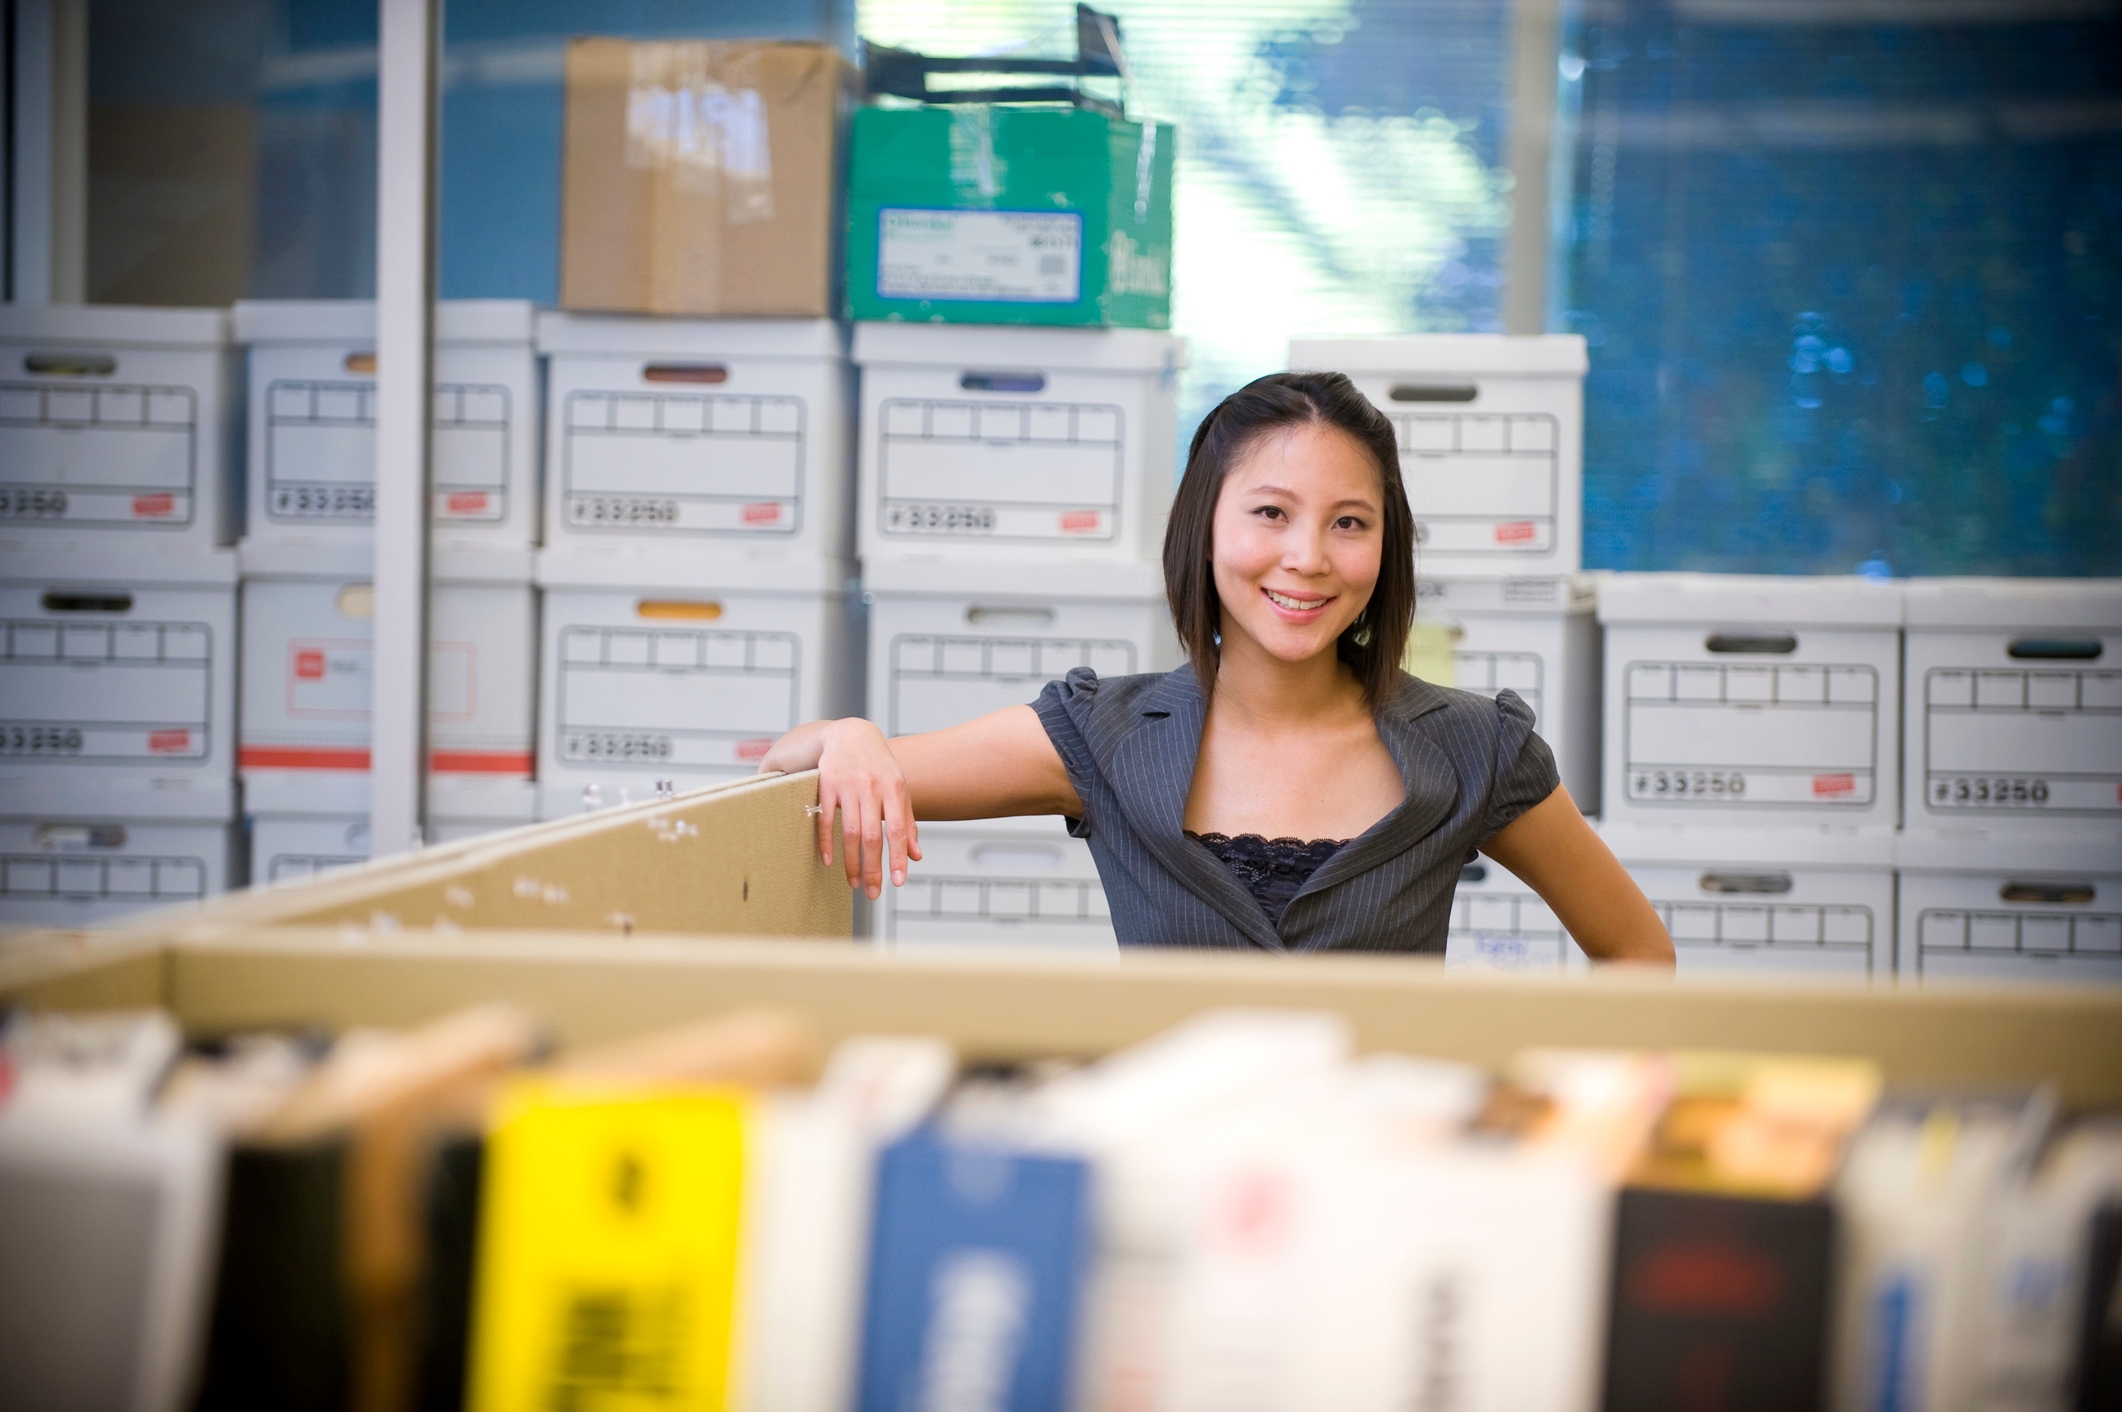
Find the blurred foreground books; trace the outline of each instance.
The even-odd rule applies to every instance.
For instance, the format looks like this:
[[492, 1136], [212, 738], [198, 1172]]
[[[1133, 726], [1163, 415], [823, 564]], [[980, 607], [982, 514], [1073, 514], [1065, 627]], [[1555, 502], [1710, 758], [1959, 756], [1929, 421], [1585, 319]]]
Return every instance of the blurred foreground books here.
[[488, 1005], [399, 1032], [243, 1035], [187, 1044], [166, 1016], [15, 1015], [0, 1059], [0, 1408], [739, 1409], [886, 1412], [1227, 1412], [1311, 1409], [2083, 1409], [2114, 1406], [2122, 1381], [2122, 1123], [2059, 1116], [2045, 1094], [1887, 1095], [1866, 1061], [1748, 1054], [1527, 1051], [1497, 1075], [1412, 1055], [1360, 1054], [1340, 1017], [1297, 1011], [1207, 1011], [1154, 1039], [1091, 1063], [965, 1068], [940, 1040], [857, 1038], [825, 1053], [799, 1017], [757, 1010], [556, 1056], [534, 1016]]

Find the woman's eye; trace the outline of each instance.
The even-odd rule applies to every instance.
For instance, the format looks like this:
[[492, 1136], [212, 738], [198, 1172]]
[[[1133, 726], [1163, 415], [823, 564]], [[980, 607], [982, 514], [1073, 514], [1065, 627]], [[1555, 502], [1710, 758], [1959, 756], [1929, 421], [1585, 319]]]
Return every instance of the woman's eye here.
[[1256, 512], [1261, 516], [1272, 519], [1285, 518], [1281, 507], [1269, 505], [1260, 507]]
[[1355, 516], [1344, 516], [1336, 521], [1337, 528], [1353, 531], [1359, 531], [1365, 528], [1365, 522]]

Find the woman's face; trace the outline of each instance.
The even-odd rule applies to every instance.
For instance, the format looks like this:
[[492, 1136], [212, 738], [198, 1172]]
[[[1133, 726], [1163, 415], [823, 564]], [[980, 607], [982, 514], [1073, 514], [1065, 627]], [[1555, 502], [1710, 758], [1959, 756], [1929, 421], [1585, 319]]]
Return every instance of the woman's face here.
[[1383, 542], [1379, 474], [1364, 446], [1338, 428], [1312, 423], [1284, 429], [1259, 439], [1230, 469], [1221, 488], [1213, 523], [1212, 569], [1221, 604], [1225, 654], [1235, 633], [1244, 633], [1274, 658], [1295, 663], [1332, 650], [1368, 603], [1379, 575]]

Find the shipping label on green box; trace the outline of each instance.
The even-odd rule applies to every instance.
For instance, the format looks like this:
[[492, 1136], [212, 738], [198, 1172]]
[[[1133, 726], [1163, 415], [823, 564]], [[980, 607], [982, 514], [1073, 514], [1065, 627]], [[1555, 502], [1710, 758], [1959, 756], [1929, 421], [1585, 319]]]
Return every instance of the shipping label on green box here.
[[1169, 327], [1173, 129], [1168, 125], [1132, 123], [1074, 109], [970, 105], [956, 108], [866, 109], [856, 113], [849, 201], [849, 313], [858, 320]]

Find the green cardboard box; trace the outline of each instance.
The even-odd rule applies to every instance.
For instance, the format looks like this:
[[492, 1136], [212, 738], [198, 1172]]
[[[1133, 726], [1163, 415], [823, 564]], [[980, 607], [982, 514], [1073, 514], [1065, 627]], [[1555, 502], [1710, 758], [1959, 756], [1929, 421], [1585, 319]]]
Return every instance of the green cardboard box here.
[[1169, 328], [1174, 128], [1058, 106], [964, 105], [859, 109], [854, 118], [848, 212], [848, 307], [853, 319], [996, 324], [1079, 325]]

